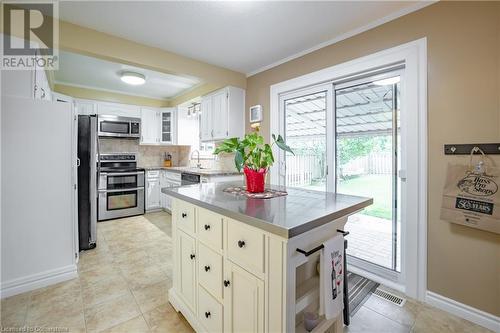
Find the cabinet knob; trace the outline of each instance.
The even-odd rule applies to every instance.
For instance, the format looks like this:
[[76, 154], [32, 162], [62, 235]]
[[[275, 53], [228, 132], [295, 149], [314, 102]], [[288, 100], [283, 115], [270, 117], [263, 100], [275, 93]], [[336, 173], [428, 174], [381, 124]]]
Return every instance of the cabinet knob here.
[[206, 272], [210, 271], [210, 266], [204, 266], [204, 268]]
[[223, 284], [224, 284], [225, 287], [228, 287], [230, 285], [230, 281], [228, 280], [224, 280]]
[[209, 230], [210, 229], [210, 225], [205, 224], [204, 227], [205, 230]]
[[211, 313], [209, 312], [205, 312], [205, 317], [208, 319], [211, 315]]
[[191, 254], [190, 257], [191, 260], [195, 259], [196, 255], [195, 257], [195, 254]]
[[186, 218], [187, 217], [187, 213], [182, 213], [182, 218]]
[[241, 249], [242, 248], [245, 246], [245, 241], [241, 240], [238, 241], [238, 245]]

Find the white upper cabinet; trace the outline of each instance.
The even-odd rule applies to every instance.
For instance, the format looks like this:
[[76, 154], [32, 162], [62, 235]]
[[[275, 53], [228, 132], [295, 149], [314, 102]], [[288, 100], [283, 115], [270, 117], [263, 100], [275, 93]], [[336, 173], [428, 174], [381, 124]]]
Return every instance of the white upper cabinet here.
[[201, 110], [200, 133], [200, 137], [202, 141], [208, 141], [212, 140], [213, 136], [212, 121], [212, 99], [210, 96], [202, 97], [201, 106]]
[[159, 126], [160, 118], [160, 113], [157, 109], [149, 108], [141, 108], [141, 137], [140, 144], [159, 144], [160, 138], [160, 124]]
[[228, 121], [228, 103], [229, 99], [227, 90], [225, 89], [217, 92], [212, 96], [212, 114], [213, 120], [212, 124], [213, 134], [213, 138], [214, 140], [227, 138], [229, 134]]
[[90, 115], [97, 114], [97, 104], [95, 101], [89, 100], [75, 99], [74, 102], [76, 113], [79, 115]]
[[202, 98], [201, 107], [201, 120], [200, 129], [202, 141], [219, 141], [227, 138], [236, 137], [242, 137], [244, 134], [244, 120], [245, 98], [245, 92], [243, 89], [234, 87], [226, 87]]
[[176, 134], [177, 130], [176, 108], [162, 108], [158, 109], [154, 108], [141, 108], [141, 138], [140, 143], [144, 145], [170, 145], [177, 144], [177, 138]]
[[160, 112], [160, 133], [159, 142], [162, 144], [176, 144], [176, 121], [175, 116], [176, 118], [176, 113], [174, 108], [163, 108]]
[[[42, 100], [46, 100], [48, 101], [52, 100], [52, 94], [45, 70], [45, 69], [37, 65], [31, 70], [2, 70], [1, 81], [2, 79], [2, 94], [6, 96], [12, 96]], [[38, 50], [35, 56], [38, 57]]]
[[102, 102], [98, 102], [98, 107], [97, 107], [99, 115], [112, 115], [128, 117], [137, 117], [137, 118], [141, 117], [141, 110], [139, 106], [123, 104], [113, 103]]

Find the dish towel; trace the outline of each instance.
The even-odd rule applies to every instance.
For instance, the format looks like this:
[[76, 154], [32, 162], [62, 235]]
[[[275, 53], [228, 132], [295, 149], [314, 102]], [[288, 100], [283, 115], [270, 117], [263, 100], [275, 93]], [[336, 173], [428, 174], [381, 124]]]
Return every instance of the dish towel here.
[[327, 320], [337, 317], [342, 311], [344, 306], [343, 303], [344, 263], [344, 238], [342, 234], [337, 234], [336, 236], [323, 243], [324, 247], [321, 253], [321, 265], [323, 269], [321, 269], [322, 290], [323, 312]]

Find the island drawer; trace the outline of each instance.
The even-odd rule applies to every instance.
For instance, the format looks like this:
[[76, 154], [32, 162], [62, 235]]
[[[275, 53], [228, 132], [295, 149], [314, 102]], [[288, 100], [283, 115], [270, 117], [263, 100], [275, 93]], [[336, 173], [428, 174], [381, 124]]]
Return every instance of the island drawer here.
[[197, 222], [197, 229], [198, 237], [202, 242], [211, 247], [217, 250], [221, 250], [223, 248], [223, 244], [222, 239], [223, 231], [222, 216], [220, 215], [198, 207]]
[[259, 230], [245, 225], [242, 223], [229, 219], [227, 220], [227, 251], [229, 259], [250, 271], [255, 271], [260, 273], [264, 273], [264, 254], [265, 234]]
[[223, 276], [222, 272], [223, 268], [223, 260], [222, 255], [218, 254], [201, 243], [198, 243], [199, 248], [198, 255], [199, 258], [198, 263], [198, 278], [199, 283], [204, 287], [213, 295], [219, 299], [222, 299], [222, 292]]
[[186, 202], [177, 199], [176, 209], [177, 221], [177, 227], [192, 235], [195, 233], [195, 206]]
[[207, 332], [223, 332], [223, 307], [221, 304], [205, 291], [203, 287], [199, 287], [198, 290], [198, 296], [199, 300], [198, 305], [198, 318], [202, 325], [203, 325]]

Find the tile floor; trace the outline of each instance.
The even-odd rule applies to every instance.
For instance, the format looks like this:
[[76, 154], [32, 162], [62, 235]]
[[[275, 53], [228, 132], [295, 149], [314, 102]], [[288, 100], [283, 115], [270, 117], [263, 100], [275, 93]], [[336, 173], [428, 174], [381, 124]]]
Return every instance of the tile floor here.
[[170, 215], [166, 213], [153, 213], [142, 216], [98, 223], [98, 245], [96, 249], [81, 253], [78, 265], [78, 278], [52, 286], [4, 299], [1, 303], [1, 324], [2, 328], [27, 326], [68, 328], [72, 332], [189, 332], [193, 331], [185, 319], [170, 306], [167, 299], [167, 292], [171, 285], [172, 257], [171, 226]]
[[[1, 300], [1, 321], [2, 331], [9, 327], [52, 327], [67, 328], [72, 332], [111, 332], [126, 333], [157, 332], [172, 333], [193, 331], [187, 321], [170, 306], [167, 299], [167, 291], [172, 284], [171, 277], [172, 268], [171, 227], [170, 215], [163, 212], [99, 223], [98, 228], [98, 248], [82, 253], [78, 265], [79, 277], [70, 281]], [[403, 308], [396, 306], [372, 295], [352, 318], [351, 325], [344, 331], [353, 332], [377, 333], [382, 332], [449, 333], [490, 332], [481, 327], [436, 309], [409, 299]]]

